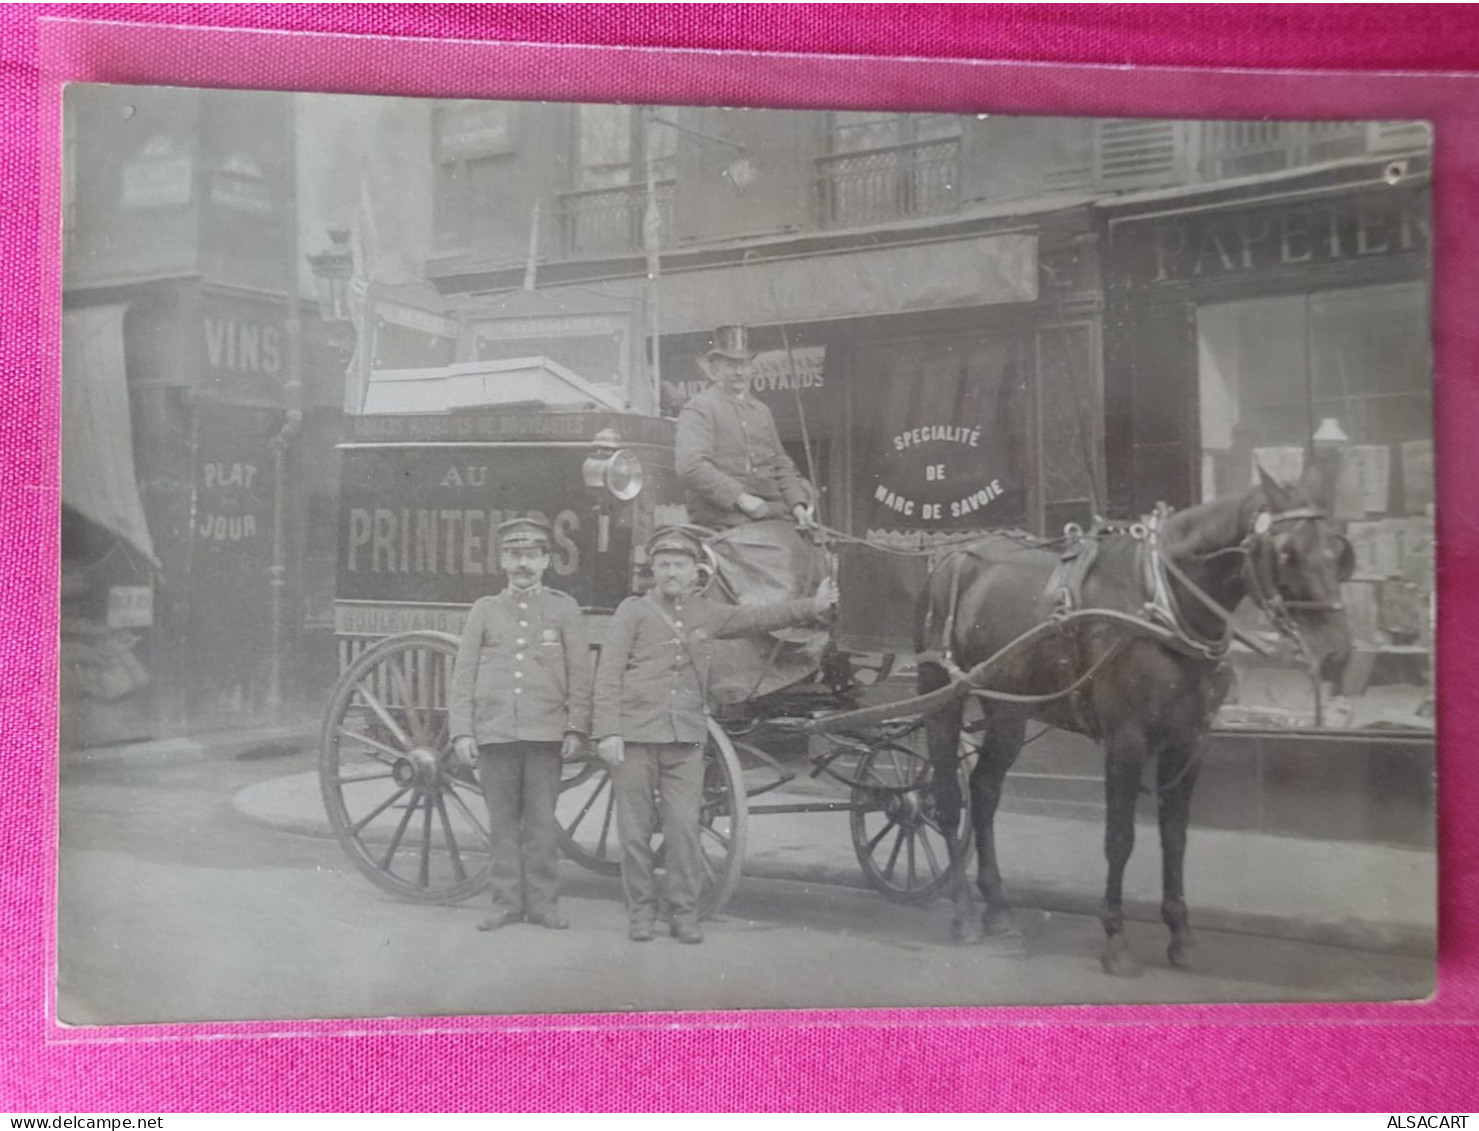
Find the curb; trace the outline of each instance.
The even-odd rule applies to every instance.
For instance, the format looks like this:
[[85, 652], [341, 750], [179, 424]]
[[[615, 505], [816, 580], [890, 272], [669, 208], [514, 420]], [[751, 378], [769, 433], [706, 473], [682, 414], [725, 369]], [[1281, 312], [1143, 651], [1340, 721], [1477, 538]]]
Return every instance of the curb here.
[[[1373, 922], [1353, 919], [1338, 921], [1305, 920], [1254, 912], [1191, 904], [1192, 928], [1414, 958], [1434, 959], [1438, 950], [1435, 933], [1410, 924]], [[1030, 878], [1019, 878], [1010, 885], [1013, 904], [1042, 911], [1099, 918], [1102, 908], [1102, 896]], [[829, 864], [804, 865], [756, 858], [745, 862], [744, 877], [815, 883], [873, 891], [858, 873]], [[1162, 918], [1158, 902], [1127, 896], [1123, 910], [1127, 921], [1160, 924]]]
[[292, 724], [194, 737], [171, 738], [71, 750], [61, 749], [60, 760], [63, 772], [68, 770], [112, 765], [151, 766], [205, 761], [220, 758], [235, 758], [259, 748], [280, 745], [311, 747], [317, 742], [319, 723], [309, 724]]
[[[1407, 957], [1433, 959], [1437, 949], [1435, 933], [1413, 924], [1358, 920], [1313, 920], [1192, 904], [1193, 924], [1195, 928]], [[742, 875], [758, 879], [780, 880], [873, 891], [859, 870], [825, 862], [804, 863], [753, 856], [745, 861]], [[1018, 878], [1011, 886], [1012, 899], [1021, 905], [1045, 911], [1099, 918], [1103, 894], [1029, 878]], [[326, 818], [289, 814], [257, 801], [254, 792], [267, 782], [237, 791], [232, 797], [232, 807], [246, 818], [287, 833], [332, 841], [337, 839]], [[1130, 896], [1124, 906], [1125, 917], [1133, 921], [1160, 924], [1161, 918], [1159, 902]]]

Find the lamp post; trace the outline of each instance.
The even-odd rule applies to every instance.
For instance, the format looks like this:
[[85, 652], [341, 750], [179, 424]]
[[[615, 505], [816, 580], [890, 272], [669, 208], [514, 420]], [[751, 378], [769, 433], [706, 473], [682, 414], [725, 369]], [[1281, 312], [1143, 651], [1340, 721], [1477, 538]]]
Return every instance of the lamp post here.
[[353, 269], [353, 254], [349, 245], [350, 229], [340, 227], [327, 230], [331, 245], [322, 252], [307, 256], [315, 281], [321, 321], [327, 326], [348, 323], [351, 319], [349, 292]]

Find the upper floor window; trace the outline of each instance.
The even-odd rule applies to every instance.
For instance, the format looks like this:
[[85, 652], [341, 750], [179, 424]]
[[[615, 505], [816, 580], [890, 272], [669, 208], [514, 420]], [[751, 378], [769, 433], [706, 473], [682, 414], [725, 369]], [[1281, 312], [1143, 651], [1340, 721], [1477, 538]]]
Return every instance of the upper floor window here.
[[507, 103], [471, 101], [441, 104], [436, 110], [435, 130], [438, 159], [443, 162], [463, 161], [500, 155], [510, 152], [513, 146], [513, 106]]
[[654, 177], [659, 180], [671, 179], [675, 175], [678, 130], [661, 122], [654, 122], [637, 107], [619, 105], [588, 104], [578, 107], [577, 136], [577, 189], [601, 189], [646, 182], [646, 161], [650, 157], [654, 164]]
[[573, 191], [563, 194], [560, 201], [560, 224], [565, 254], [577, 257], [629, 253], [643, 249], [646, 238], [644, 222], [648, 204], [648, 162], [650, 157], [655, 188], [653, 198], [659, 214], [660, 242], [669, 228], [679, 131], [636, 106], [589, 104], [577, 107], [575, 139], [576, 155]]
[[902, 115], [879, 111], [844, 111], [833, 114], [831, 148], [834, 153], [853, 152], [960, 137], [962, 120], [956, 115]]
[[835, 112], [831, 127], [831, 154], [818, 159], [818, 177], [824, 223], [840, 226], [881, 222], [897, 218], [953, 212], [959, 204], [959, 146], [961, 118], [951, 115], [901, 115], [875, 111]]
[[615, 105], [583, 105], [578, 108], [577, 138], [578, 162], [578, 189], [599, 189], [632, 183], [635, 146], [635, 118], [632, 107]]
[[491, 237], [500, 212], [487, 203], [498, 198], [501, 180], [507, 176], [504, 166], [515, 149], [519, 106], [509, 103], [472, 101], [439, 103], [434, 112], [433, 129], [436, 162], [434, 184], [437, 247], [445, 251], [458, 251], [477, 246]]

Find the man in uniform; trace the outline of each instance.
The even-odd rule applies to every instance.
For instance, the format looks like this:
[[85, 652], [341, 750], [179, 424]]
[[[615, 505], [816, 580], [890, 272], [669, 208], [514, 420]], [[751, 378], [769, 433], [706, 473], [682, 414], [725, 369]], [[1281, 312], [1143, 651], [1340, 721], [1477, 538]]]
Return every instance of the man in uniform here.
[[794, 626], [821, 616], [836, 603], [836, 586], [827, 578], [815, 597], [761, 606], [726, 606], [711, 601], [697, 592], [698, 564], [704, 550], [697, 534], [688, 528], [666, 527], [655, 533], [647, 547], [656, 584], [648, 594], [624, 600], [613, 616], [597, 667], [593, 722], [598, 755], [613, 768], [622, 875], [631, 939], [644, 942], [654, 937], [657, 897], [651, 841], [659, 823], [663, 832], [673, 935], [686, 944], [703, 942], [696, 912], [702, 877], [700, 822], [706, 734], [705, 702], [714, 640]]
[[449, 698], [450, 729], [457, 758], [467, 765], [476, 760], [489, 818], [492, 913], [477, 929], [494, 930], [522, 920], [554, 930], [569, 927], [557, 904], [559, 844], [555, 812], [563, 760], [579, 756], [589, 730], [593, 673], [588, 632], [580, 605], [568, 595], [545, 587], [541, 580], [550, 563], [550, 525], [542, 519], [520, 518], [499, 525], [500, 564], [509, 584], [501, 593], [479, 599], [469, 613], [457, 656]]
[[704, 527], [725, 528], [770, 518], [793, 518], [803, 528], [811, 522], [810, 491], [781, 445], [771, 411], [750, 392], [750, 364], [753, 359], [744, 326], [724, 326], [715, 331], [714, 343], [700, 363], [712, 384], [688, 400], [679, 413], [676, 441], [676, 470], [688, 493], [688, 508], [690, 520]]

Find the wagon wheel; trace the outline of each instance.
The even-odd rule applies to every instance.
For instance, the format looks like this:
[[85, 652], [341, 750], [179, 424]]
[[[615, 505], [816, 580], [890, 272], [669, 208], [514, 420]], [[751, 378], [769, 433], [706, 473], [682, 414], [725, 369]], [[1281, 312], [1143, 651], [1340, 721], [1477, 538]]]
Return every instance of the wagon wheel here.
[[958, 771], [963, 797], [956, 835], [960, 850], [957, 860], [951, 860], [944, 830], [937, 815], [932, 764], [927, 756], [899, 742], [886, 739], [871, 745], [858, 763], [851, 801], [850, 826], [855, 853], [870, 884], [891, 901], [919, 905], [930, 903], [948, 887], [964, 865], [970, 838], [970, 815], [965, 801], [967, 785], [964, 762]]
[[431, 903], [461, 901], [485, 889], [489, 874], [488, 837], [481, 791], [471, 771], [453, 768], [447, 711], [448, 692], [458, 641], [447, 633], [420, 631], [391, 637], [370, 647], [347, 667], [334, 689], [320, 739], [319, 781], [327, 815], [345, 851], [358, 870], [383, 889], [412, 900]]
[[[746, 838], [747, 801], [740, 762], [729, 738], [711, 719], [704, 753], [705, 771], [700, 833], [704, 880], [699, 901], [699, 914], [704, 917], [718, 913], [733, 893], [741, 876]], [[557, 809], [562, 845], [567, 855], [586, 868], [605, 874], [618, 874], [620, 869], [619, 843], [610, 768], [594, 757], [588, 762], [568, 764]]]

